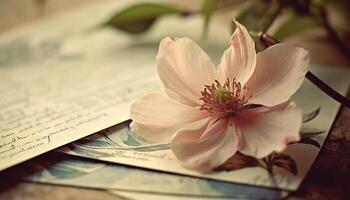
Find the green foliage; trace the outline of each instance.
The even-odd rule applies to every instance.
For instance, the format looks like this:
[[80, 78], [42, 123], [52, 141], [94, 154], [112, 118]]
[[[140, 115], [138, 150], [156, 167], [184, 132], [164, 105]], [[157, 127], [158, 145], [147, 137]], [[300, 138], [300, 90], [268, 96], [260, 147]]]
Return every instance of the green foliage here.
[[305, 123], [311, 121], [317, 117], [318, 116], [321, 109], [321, 107], [318, 107], [318, 108], [308, 113], [304, 114], [302, 118], [302, 122]]
[[[267, 169], [273, 170], [272, 169], [273, 166], [277, 166], [286, 170], [290, 172], [295, 175], [299, 174], [298, 173], [298, 170], [297, 165], [294, 159], [288, 155], [280, 153], [272, 153], [272, 154], [268, 156], [265, 160], [266, 161]], [[270, 172], [272, 172], [271, 170]]]
[[281, 10], [279, 1], [275, 0], [272, 0], [268, 1], [255, 1], [251, 3], [249, 7], [239, 14], [236, 18], [239, 22], [246, 26], [248, 30], [253, 31], [260, 31], [265, 29], [278, 14]]
[[298, 143], [310, 145], [312, 145], [318, 148], [321, 148], [321, 145], [315, 140], [311, 138], [305, 137], [303, 138], [301, 138], [299, 142], [296, 143]]
[[305, 138], [306, 137], [314, 137], [325, 132], [324, 130], [320, 130], [315, 128], [307, 127], [302, 127], [301, 131], [300, 132], [301, 137]]
[[251, 156], [246, 155], [242, 154], [239, 152], [236, 153], [224, 163], [218, 167], [213, 170], [216, 171], [229, 171], [236, 170], [249, 167], [255, 167], [260, 166], [260, 165], [257, 159]]
[[280, 39], [286, 38], [303, 32], [307, 30], [318, 26], [319, 25], [315, 20], [315, 19], [309, 16], [294, 16], [289, 19], [283, 24], [281, 25], [275, 33], [274, 36]]
[[109, 19], [105, 24], [105, 25], [113, 27], [126, 32], [134, 34], [138, 33], [142, 33], [148, 30], [154, 23], [158, 19], [163, 16], [167, 15], [178, 14], [176, 15], [185, 14], [181, 10], [174, 6], [170, 5], [150, 3], [143, 3], [141, 4], [134, 5], [118, 12]]

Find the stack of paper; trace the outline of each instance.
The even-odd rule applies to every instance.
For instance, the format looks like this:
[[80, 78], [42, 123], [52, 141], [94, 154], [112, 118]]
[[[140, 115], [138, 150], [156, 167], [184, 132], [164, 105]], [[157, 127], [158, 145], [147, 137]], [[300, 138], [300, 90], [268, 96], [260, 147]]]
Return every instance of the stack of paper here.
[[[23, 179], [38, 182], [96, 188], [109, 190], [114, 193], [137, 199], [168, 199], [212, 198], [278, 199], [297, 189], [308, 172], [325, 140], [340, 106], [306, 80], [303, 85], [293, 98], [304, 111], [303, 138], [300, 143], [291, 144], [282, 154], [271, 159], [276, 163], [273, 175], [261, 166], [252, 166], [239, 169], [225, 168], [212, 174], [202, 174], [183, 168], [176, 160], [170, 149], [168, 144], [154, 144], [139, 137], [129, 130], [129, 105], [136, 98], [155, 90], [162, 89], [155, 70], [155, 58], [160, 40], [165, 36], [178, 37], [187, 36], [199, 42], [202, 22], [200, 17], [182, 19], [175, 17], [169, 17], [159, 21], [153, 29], [142, 37], [131, 37], [108, 27], [96, 28], [117, 10], [131, 3], [125, 2], [104, 1], [63, 15], [55, 16], [23, 28], [10, 31], [0, 36], [0, 90], [2, 95], [0, 101], [0, 170], [4, 170], [22, 162], [66, 144], [55, 153], [46, 154], [25, 164], [26, 169], [31, 169], [29, 173], [23, 174]], [[347, 91], [349, 83], [349, 71], [339, 68], [331, 68], [324, 66], [312, 66], [310, 70], [343, 94]], [[221, 53], [227, 46], [230, 31], [218, 25], [209, 34], [209, 38], [201, 44], [214, 60], [218, 60]]]

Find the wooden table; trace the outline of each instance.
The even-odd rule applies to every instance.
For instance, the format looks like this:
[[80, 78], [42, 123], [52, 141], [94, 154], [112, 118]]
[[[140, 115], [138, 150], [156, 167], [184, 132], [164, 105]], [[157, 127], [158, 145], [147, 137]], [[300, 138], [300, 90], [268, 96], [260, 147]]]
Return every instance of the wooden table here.
[[[350, 109], [342, 108], [338, 116], [330, 134], [319, 156], [299, 190], [293, 193], [287, 198], [292, 200], [297, 199], [349, 199], [350, 183]], [[98, 190], [43, 184], [30, 183], [17, 180], [12, 180], [12, 176], [0, 180], [0, 199], [13, 200], [34, 200], [47, 199], [54, 200], [83, 199], [87, 200], [104, 199], [104, 200], [121, 199], [104, 191]], [[342, 65], [345, 67], [350, 67], [348, 61], [335, 46], [325, 39], [325, 34], [319, 30], [314, 30], [302, 36], [288, 40], [287, 42], [301, 45], [312, 52], [312, 62], [333, 65]], [[30, 23], [46, 16], [40, 13], [40, 8], [36, 7], [35, 1], [7, 0], [2, 0], [0, 3], [0, 33], [25, 23]], [[50, 15], [68, 7], [70, 8], [91, 2], [94, 0], [87, 1], [77, 0], [64, 0], [60, 1], [48, 1], [48, 8]], [[15, 15], [7, 9], [10, 8], [18, 11], [25, 10], [27, 12], [19, 12], [19, 15]]]

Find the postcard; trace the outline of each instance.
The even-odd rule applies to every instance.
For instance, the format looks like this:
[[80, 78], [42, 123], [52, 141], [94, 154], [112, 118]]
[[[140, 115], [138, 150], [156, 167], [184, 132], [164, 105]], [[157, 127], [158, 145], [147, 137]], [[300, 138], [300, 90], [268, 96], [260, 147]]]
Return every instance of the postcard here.
[[226, 183], [219, 181], [207, 180], [178, 175], [174, 175], [166, 173], [153, 171], [120, 165], [114, 165], [67, 155], [59, 153], [49, 153], [34, 159], [22, 165], [25, 170], [16, 170], [15, 172], [21, 172], [20, 177], [26, 181], [55, 184], [82, 187], [110, 190], [122, 192], [123, 191], [136, 192], [146, 194], [162, 194], [182, 196], [186, 195], [192, 197], [221, 198], [240, 198], [263, 199], [280, 199], [286, 192], [258, 187], [254, 187], [238, 184]]
[[[171, 152], [169, 144], [154, 144], [147, 141], [131, 132], [127, 122], [95, 134], [63, 147], [59, 151], [69, 154], [92, 158], [117, 163], [129, 165], [155, 170], [217, 180], [232, 182], [290, 190], [296, 190], [308, 172], [329, 132], [340, 105], [323, 93], [316, 87], [306, 80], [302, 87], [293, 97], [297, 104], [302, 108], [304, 113], [303, 120], [303, 126], [301, 132], [302, 139], [297, 143], [290, 144], [283, 153], [276, 153], [263, 160], [265, 166], [255, 164], [261, 162], [249, 157], [242, 157], [241, 161], [245, 164], [238, 167], [229, 163], [219, 168], [217, 172], [209, 174], [203, 174], [183, 168]], [[313, 66], [312, 71], [340, 92], [344, 94], [347, 90], [349, 85], [349, 71], [343, 68], [339, 68], [322, 66]], [[273, 168], [273, 173], [268, 171], [267, 167]]]

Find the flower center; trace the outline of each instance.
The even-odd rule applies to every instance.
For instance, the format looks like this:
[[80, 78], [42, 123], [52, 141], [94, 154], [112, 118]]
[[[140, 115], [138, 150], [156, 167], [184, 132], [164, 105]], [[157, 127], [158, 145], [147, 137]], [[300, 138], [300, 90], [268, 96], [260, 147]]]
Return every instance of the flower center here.
[[209, 85], [205, 85], [203, 90], [201, 92], [201, 96], [200, 100], [204, 102], [199, 109], [208, 111], [210, 113], [226, 113], [230, 115], [241, 111], [242, 109], [248, 101], [251, 96], [247, 96], [249, 88], [245, 86], [243, 88], [240, 82], [236, 82], [235, 79], [231, 82], [228, 78], [222, 86], [216, 79], [213, 84]]

